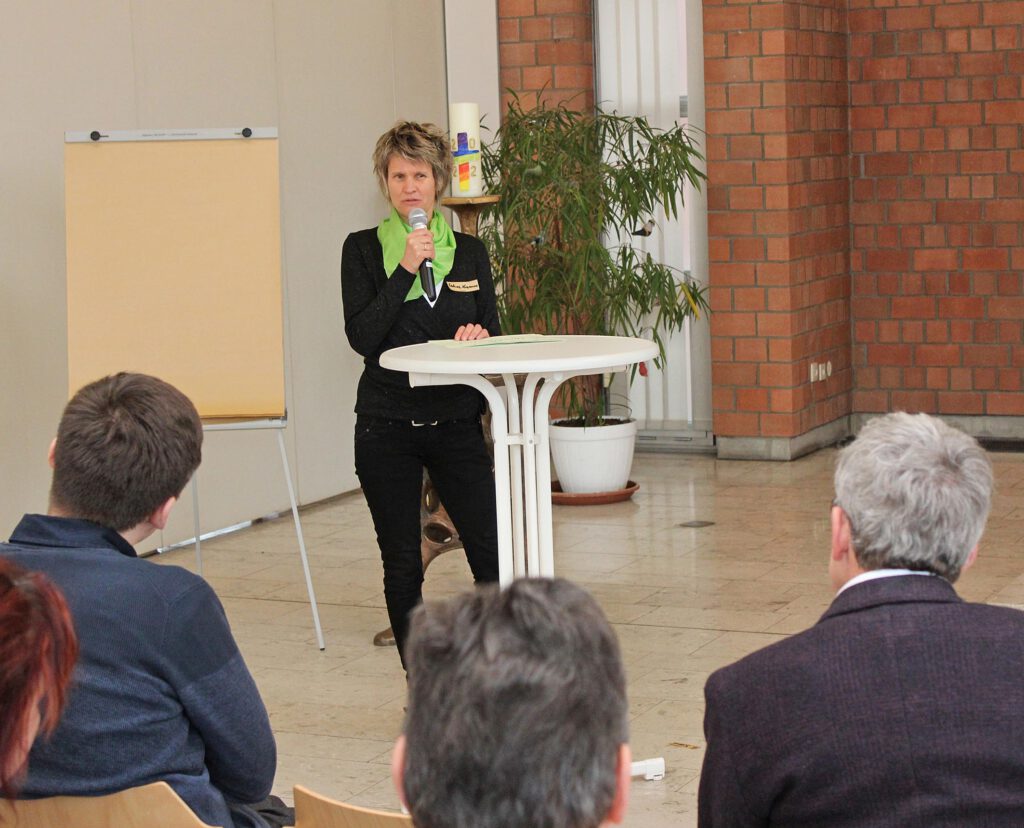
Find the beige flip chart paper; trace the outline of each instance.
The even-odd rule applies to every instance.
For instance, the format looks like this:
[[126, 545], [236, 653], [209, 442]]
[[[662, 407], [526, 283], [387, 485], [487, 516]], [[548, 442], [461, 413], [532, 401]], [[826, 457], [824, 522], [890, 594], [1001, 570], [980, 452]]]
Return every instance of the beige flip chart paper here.
[[285, 414], [278, 158], [276, 138], [218, 140], [155, 140], [72, 143], [65, 144], [69, 382], [69, 394], [95, 378], [123, 370], [153, 373], [178, 387], [194, 401], [203, 418], [275, 418]]

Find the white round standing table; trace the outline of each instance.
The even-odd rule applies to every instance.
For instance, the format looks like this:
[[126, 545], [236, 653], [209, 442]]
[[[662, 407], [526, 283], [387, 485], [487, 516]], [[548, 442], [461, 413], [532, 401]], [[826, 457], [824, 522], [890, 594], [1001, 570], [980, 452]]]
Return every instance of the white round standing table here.
[[[379, 357], [382, 368], [409, 373], [410, 386], [463, 384], [478, 389], [488, 401], [492, 412], [499, 553], [499, 580], [505, 586], [515, 577], [554, 574], [548, 424], [548, 407], [560, 383], [577, 376], [624, 371], [632, 365], [658, 356], [658, 345], [646, 339], [611, 336], [549, 336], [525, 335], [498, 337], [470, 342], [436, 341], [388, 350]], [[516, 383], [515, 374], [526, 374], [521, 400]], [[503, 384], [499, 389], [486, 376], [499, 375]]]

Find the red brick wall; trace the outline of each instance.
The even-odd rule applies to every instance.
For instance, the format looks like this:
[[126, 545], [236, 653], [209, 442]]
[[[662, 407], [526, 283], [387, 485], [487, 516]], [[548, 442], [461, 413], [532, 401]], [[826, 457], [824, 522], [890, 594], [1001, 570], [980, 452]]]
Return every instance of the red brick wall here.
[[[704, 0], [709, 230], [714, 431], [719, 436], [794, 437], [849, 413], [851, 383], [849, 297], [849, 193], [845, 0], [751, 3]], [[832, 363], [832, 375], [825, 382], [810, 383], [810, 362]]]
[[[712, 355], [715, 433], [723, 437], [796, 437], [848, 414], [904, 409], [951, 414], [1024, 414], [1024, 0], [795, 0], [760, 2], [704, 0]], [[531, 105], [543, 87], [549, 100], [573, 99], [580, 109], [593, 103], [592, 0], [498, 0], [501, 83]], [[824, 382], [809, 383], [810, 363], [832, 362], [833, 372]]]
[[[704, 0], [715, 433], [727, 437], [793, 437], [845, 414], [902, 409], [961, 415], [1024, 415], [1024, 284], [1024, 0], [806, 0], [751, 4]], [[824, 383], [808, 384], [809, 362], [830, 361], [835, 371]]]
[[584, 111], [594, 106], [594, 57], [592, 0], [497, 0], [500, 80], [504, 109], [511, 97], [508, 90], [516, 91], [525, 109], [531, 107], [541, 98], [552, 103], [569, 102], [570, 107]]
[[879, 0], [850, 0], [850, 60], [853, 276], [855, 411], [870, 412], [904, 409], [953, 414], [987, 415], [1024, 414], [1022, 386], [1024, 297], [1021, 280], [1024, 263], [1024, 1], [994, 0], [960, 3], [903, 0], [897, 5]]

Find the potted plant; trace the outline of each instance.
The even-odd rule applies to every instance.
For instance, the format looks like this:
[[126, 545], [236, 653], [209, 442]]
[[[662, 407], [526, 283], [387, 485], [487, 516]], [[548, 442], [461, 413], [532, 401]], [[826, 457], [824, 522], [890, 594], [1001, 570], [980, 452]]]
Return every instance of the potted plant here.
[[[686, 180], [697, 188], [705, 177], [697, 165], [702, 159], [684, 127], [657, 130], [645, 118], [602, 111], [582, 112], [561, 104], [524, 109], [516, 98], [505, 113], [502, 125], [482, 153], [483, 174], [488, 191], [501, 199], [482, 216], [479, 233], [491, 253], [503, 331], [508, 332], [648, 336], [660, 347], [659, 365], [665, 354], [663, 337], [707, 309], [705, 289], [639, 247], [638, 239], [657, 231], [658, 216], [677, 217]], [[611, 417], [608, 391], [600, 376], [567, 383], [561, 401], [567, 416], [557, 424], [590, 432], [621, 419]], [[559, 458], [556, 428], [550, 432], [557, 473], [564, 490], [603, 491], [609, 485], [571, 482]], [[625, 468], [617, 487], [624, 486], [633, 454], [631, 442]], [[634, 437], [637, 425], [626, 416]]]

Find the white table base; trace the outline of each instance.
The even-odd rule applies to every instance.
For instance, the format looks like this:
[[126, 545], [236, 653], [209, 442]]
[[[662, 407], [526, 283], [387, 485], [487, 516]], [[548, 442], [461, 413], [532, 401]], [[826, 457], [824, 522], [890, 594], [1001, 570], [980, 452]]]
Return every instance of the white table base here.
[[[483, 349], [486, 359], [469, 352], [448, 352], [432, 343], [395, 349], [382, 355], [381, 363], [386, 369], [407, 371], [411, 386], [467, 385], [478, 390], [490, 404], [494, 453], [500, 583], [505, 587], [517, 576], [554, 576], [548, 409], [554, 393], [563, 382], [575, 377], [626, 370], [631, 364], [657, 356], [657, 347], [649, 341], [611, 337], [552, 337], [547, 346], [522, 346], [495, 352]], [[632, 762], [631, 775], [660, 780], [666, 771], [663, 758]], [[521, 397], [515, 380], [516, 374], [527, 374]], [[499, 389], [487, 377], [499, 375], [504, 386]]]
[[[487, 400], [491, 410], [491, 432], [494, 445], [495, 479], [499, 557], [499, 582], [506, 587], [516, 576], [554, 576], [554, 568], [548, 416], [549, 405], [557, 388], [568, 379], [593, 374], [594, 370], [529, 372], [520, 398], [514, 374], [501, 374], [503, 385], [500, 389], [483, 376], [463, 373], [458, 374], [409, 372], [410, 385], [423, 386], [461, 384], [476, 388]], [[627, 364], [605, 368], [602, 372], [611, 373], [627, 370]]]

